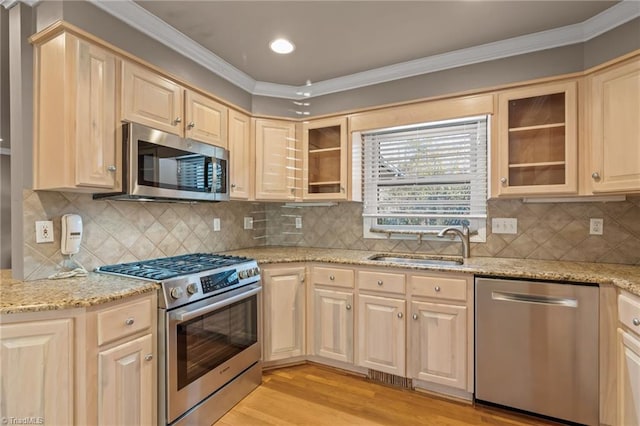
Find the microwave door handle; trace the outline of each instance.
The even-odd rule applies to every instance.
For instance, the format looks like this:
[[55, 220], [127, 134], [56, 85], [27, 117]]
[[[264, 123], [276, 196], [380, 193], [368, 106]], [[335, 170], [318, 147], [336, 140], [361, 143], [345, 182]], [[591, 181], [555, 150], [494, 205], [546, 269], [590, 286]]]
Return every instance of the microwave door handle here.
[[225, 299], [219, 302], [208, 305], [198, 309], [187, 311], [179, 311], [171, 314], [171, 318], [180, 322], [184, 322], [212, 312], [241, 300], [257, 294], [261, 291], [261, 287], [256, 287], [247, 291]]

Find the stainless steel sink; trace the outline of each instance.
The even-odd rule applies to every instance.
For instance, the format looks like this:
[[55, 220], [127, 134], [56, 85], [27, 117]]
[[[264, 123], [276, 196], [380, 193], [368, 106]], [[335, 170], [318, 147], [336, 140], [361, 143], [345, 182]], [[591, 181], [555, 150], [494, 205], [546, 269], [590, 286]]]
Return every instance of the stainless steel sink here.
[[455, 266], [463, 264], [463, 259], [430, 257], [406, 255], [388, 254], [377, 254], [369, 257], [369, 260], [384, 262], [400, 263], [412, 265], [437, 266]]

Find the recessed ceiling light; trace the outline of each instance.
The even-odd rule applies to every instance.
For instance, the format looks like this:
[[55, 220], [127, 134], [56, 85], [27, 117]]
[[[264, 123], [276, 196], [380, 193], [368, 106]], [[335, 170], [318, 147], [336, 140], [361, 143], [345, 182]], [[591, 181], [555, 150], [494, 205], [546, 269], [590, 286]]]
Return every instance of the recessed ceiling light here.
[[270, 49], [279, 54], [288, 54], [292, 52], [296, 47], [289, 41], [285, 39], [280, 38], [280, 39], [273, 40], [270, 44]]

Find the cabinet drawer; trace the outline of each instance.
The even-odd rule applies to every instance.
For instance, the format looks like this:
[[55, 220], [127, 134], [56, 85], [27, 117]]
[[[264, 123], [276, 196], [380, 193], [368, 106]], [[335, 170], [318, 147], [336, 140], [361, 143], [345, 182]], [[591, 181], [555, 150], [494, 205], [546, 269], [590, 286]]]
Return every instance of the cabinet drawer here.
[[620, 322], [640, 336], [640, 299], [629, 294], [620, 294], [618, 298], [618, 313]]
[[150, 328], [153, 314], [151, 299], [146, 297], [145, 299], [112, 308], [98, 313], [97, 315], [98, 345], [102, 345], [121, 338], [141, 331]]
[[404, 294], [405, 292], [405, 274], [375, 272], [373, 271], [358, 271], [358, 285], [359, 289]]
[[447, 299], [465, 301], [467, 300], [467, 280], [458, 278], [450, 278], [426, 276], [410, 276], [410, 284], [411, 294], [414, 296], [421, 296], [440, 299]]
[[354, 288], [354, 274], [353, 270], [327, 267], [312, 267], [312, 279], [314, 284], [326, 285], [349, 288]]

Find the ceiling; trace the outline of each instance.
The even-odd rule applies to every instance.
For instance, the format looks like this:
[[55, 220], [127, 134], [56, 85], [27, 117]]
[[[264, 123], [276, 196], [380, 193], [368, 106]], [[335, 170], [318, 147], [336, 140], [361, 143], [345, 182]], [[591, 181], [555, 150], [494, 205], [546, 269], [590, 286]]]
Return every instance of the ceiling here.
[[[527, 1], [487, 1], [483, 0], [463, 1], [170, 1], [136, 1], [136, 3], [255, 81], [297, 86], [324, 81], [445, 53], [581, 23], [615, 5], [618, 1]], [[287, 37], [297, 46], [291, 55], [278, 55], [269, 50], [269, 41], [279, 37]]]

